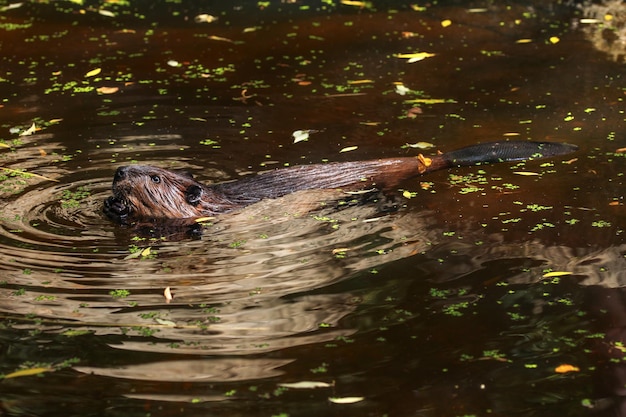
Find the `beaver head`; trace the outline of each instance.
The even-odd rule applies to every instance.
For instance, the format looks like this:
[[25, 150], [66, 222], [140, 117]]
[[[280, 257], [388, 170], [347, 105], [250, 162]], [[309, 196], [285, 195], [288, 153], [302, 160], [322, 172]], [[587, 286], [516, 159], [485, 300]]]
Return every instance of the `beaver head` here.
[[191, 174], [167, 170], [151, 166], [135, 165], [118, 167], [114, 176], [112, 188], [113, 195], [104, 202], [104, 211], [110, 217], [123, 223], [135, 219], [154, 219], [199, 217], [205, 214], [200, 203], [205, 192], [205, 186], [194, 180]]

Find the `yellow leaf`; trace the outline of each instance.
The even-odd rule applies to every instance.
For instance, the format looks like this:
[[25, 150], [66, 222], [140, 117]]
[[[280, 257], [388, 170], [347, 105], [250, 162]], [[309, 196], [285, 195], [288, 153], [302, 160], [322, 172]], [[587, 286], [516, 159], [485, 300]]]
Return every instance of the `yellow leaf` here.
[[409, 64], [410, 63], [417, 62], [427, 58], [435, 56], [435, 54], [434, 53], [422, 52], [418, 52], [416, 53], [410, 53], [396, 54], [395, 57], [403, 59], [408, 59]]
[[406, 190], [402, 194], [404, 198], [409, 199], [412, 197], [412, 193], [410, 191]]
[[234, 43], [234, 41], [228, 38], [212, 35], [208, 37], [208, 38], [212, 40], [221, 41], [227, 42]]
[[525, 39], [520, 39], [515, 42], [519, 44], [531, 43], [532, 41], [532, 39], [527, 39], [527, 38]]
[[173, 298], [170, 288], [171, 287], [166, 287], [164, 291], [164, 296], [166, 300], [166, 303], [169, 303]]
[[555, 44], [559, 42], [561, 40], [558, 37], [554, 36], [553, 36], [549, 38], [549, 41], [553, 44]]
[[97, 68], [90, 71], [85, 74], [85, 78], [87, 78], [95, 76], [101, 73], [101, 68]]
[[332, 397], [328, 399], [330, 402], [338, 404], [350, 404], [362, 401], [364, 400], [364, 397]]
[[412, 148], [424, 149], [428, 149], [434, 147], [435, 145], [431, 143], [425, 142], [419, 142], [412, 144], [408, 144], [406, 145]]
[[537, 176], [541, 174], [535, 172], [521, 171], [517, 171], [512, 173], [523, 176]]
[[151, 247], [147, 247], [141, 251], [141, 255], [142, 257], [146, 257], [146, 256], [150, 255], [151, 251]]
[[101, 94], [113, 94], [119, 91], [119, 88], [117, 87], [104, 87], [104, 86], [96, 89], [97, 92]]
[[25, 369], [13, 372], [8, 374], [4, 376], [4, 379], [14, 378], [19, 377], [36, 375], [41, 374], [45, 372], [49, 372], [54, 370], [53, 368], [41, 367], [36, 367], [38, 368], [33, 368]]
[[33, 123], [27, 130], [26, 130], [20, 133], [20, 136], [25, 136], [34, 134], [36, 132], [37, 128], [34, 122]]
[[452, 23], [452, 21], [448, 19], [441, 21], [441, 26], [445, 28], [446, 27], [450, 26]]
[[555, 277], [571, 275], [572, 273], [573, 272], [561, 271], [553, 271], [551, 272], [546, 273], [541, 277], [546, 278]]
[[332, 385], [326, 382], [312, 381], [298, 381], [300, 382], [288, 383], [281, 383], [277, 385], [288, 388], [301, 389], [305, 389], [324, 388], [329, 387]]
[[555, 368], [555, 373], [560, 373], [579, 372], [581, 370], [577, 367], [569, 364], [562, 364]]
[[346, 147], [340, 150], [340, 153], [352, 151], [358, 149], [358, 146], [349, 146], [351, 147]]
[[196, 223], [209, 222], [215, 219], [215, 217], [202, 217], [195, 219], [195, 221]]

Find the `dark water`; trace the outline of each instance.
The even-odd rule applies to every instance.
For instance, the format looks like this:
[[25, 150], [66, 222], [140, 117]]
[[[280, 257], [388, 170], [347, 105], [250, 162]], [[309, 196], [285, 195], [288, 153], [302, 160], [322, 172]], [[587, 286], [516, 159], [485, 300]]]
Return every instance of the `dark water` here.
[[[0, 14], [0, 71], [2, 160], [0, 246], [0, 375], [0, 416], [106, 415], [115, 416], [227, 415], [264, 416], [539, 416], [620, 415], [624, 384], [625, 262], [623, 191], [624, 152], [624, 67], [618, 33], [579, 19], [593, 16], [608, 25], [605, 8], [590, 11], [556, 2], [439, 2], [420, 10], [411, 2], [373, 2], [371, 7], [328, 1], [272, 1], [125, 3], [68, 2], [7, 4]], [[226, 180], [272, 167], [445, 151], [475, 143], [509, 138], [562, 141], [579, 145], [578, 153], [550, 160], [457, 169], [406, 182], [398, 193], [399, 211], [382, 214], [374, 204], [304, 213], [296, 211], [301, 194], [261, 203], [207, 225], [201, 238], [147, 238], [109, 221], [101, 213], [115, 167], [133, 162], [190, 170], [203, 182]], [[415, 63], [395, 55], [419, 52], [435, 54]], [[307, 141], [293, 143], [295, 130], [313, 130]], [[406, 146], [420, 141], [434, 145], [427, 151]], [[196, 23], [195, 17], [206, 13], [219, 19]], [[166, 303], [165, 288], [175, 297]], [[13, 169], [38, 175], [16, 175]]]

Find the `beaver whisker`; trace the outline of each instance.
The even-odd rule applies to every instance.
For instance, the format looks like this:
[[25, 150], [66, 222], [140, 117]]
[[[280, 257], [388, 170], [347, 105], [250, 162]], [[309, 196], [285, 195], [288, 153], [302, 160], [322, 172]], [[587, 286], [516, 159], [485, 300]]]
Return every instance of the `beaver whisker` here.
[[375, 188], [381, 191], [390, 190], [399, 185], [403, 180], [440, 169], [460, 166], [543, 158], [567, 154], [577, 150], [576, 146], [563, 143], [520, 141], [510, 141], [474, 145], [454, 151], [427, 157], [422, 156], [391, 158], [375, 160], [306, 165], [269, 171], [230, 182], [208, 185], [196, 181], [191, 175], [150, 166], [132, 165], [117, 168], [113, 179], [112, 194], [105, 202], [104, 212], [115, 220], [132, 221], [143, 219], [174, 219], [195, 218], [226, 213], [269, 198], [277, 198], [296, 191], [318, 189], [339, 189], [350, 192]]

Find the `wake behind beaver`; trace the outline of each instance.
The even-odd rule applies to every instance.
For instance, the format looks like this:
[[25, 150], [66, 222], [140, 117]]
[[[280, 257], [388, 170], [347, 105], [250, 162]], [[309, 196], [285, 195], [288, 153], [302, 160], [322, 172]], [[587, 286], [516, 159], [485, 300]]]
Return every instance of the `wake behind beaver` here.
[[266, 199], [278, 198], [297, 191], [319, 189], [337, 189], [346, 192], [369, 190], [389, 191], [406, 179], [449, 167], [547, 158], [571, 153], [578, 149], [575, 145], [563, 143], [523, 141], [508, 141], [479, 144], [428, 157], [423, 156], [390, 158], [374, 160], [305, 165], [273, 170], [233, 181], [207, 185], [196, 181], [191, 174], [144, 165], [133, 165], [118, 167], [113, 179], [112, 196], [104, 201], [104, 212], [112, 219], [125, 224], [141, 221], [150, 221], [168, 219], [192, 219], [230, 212]]

